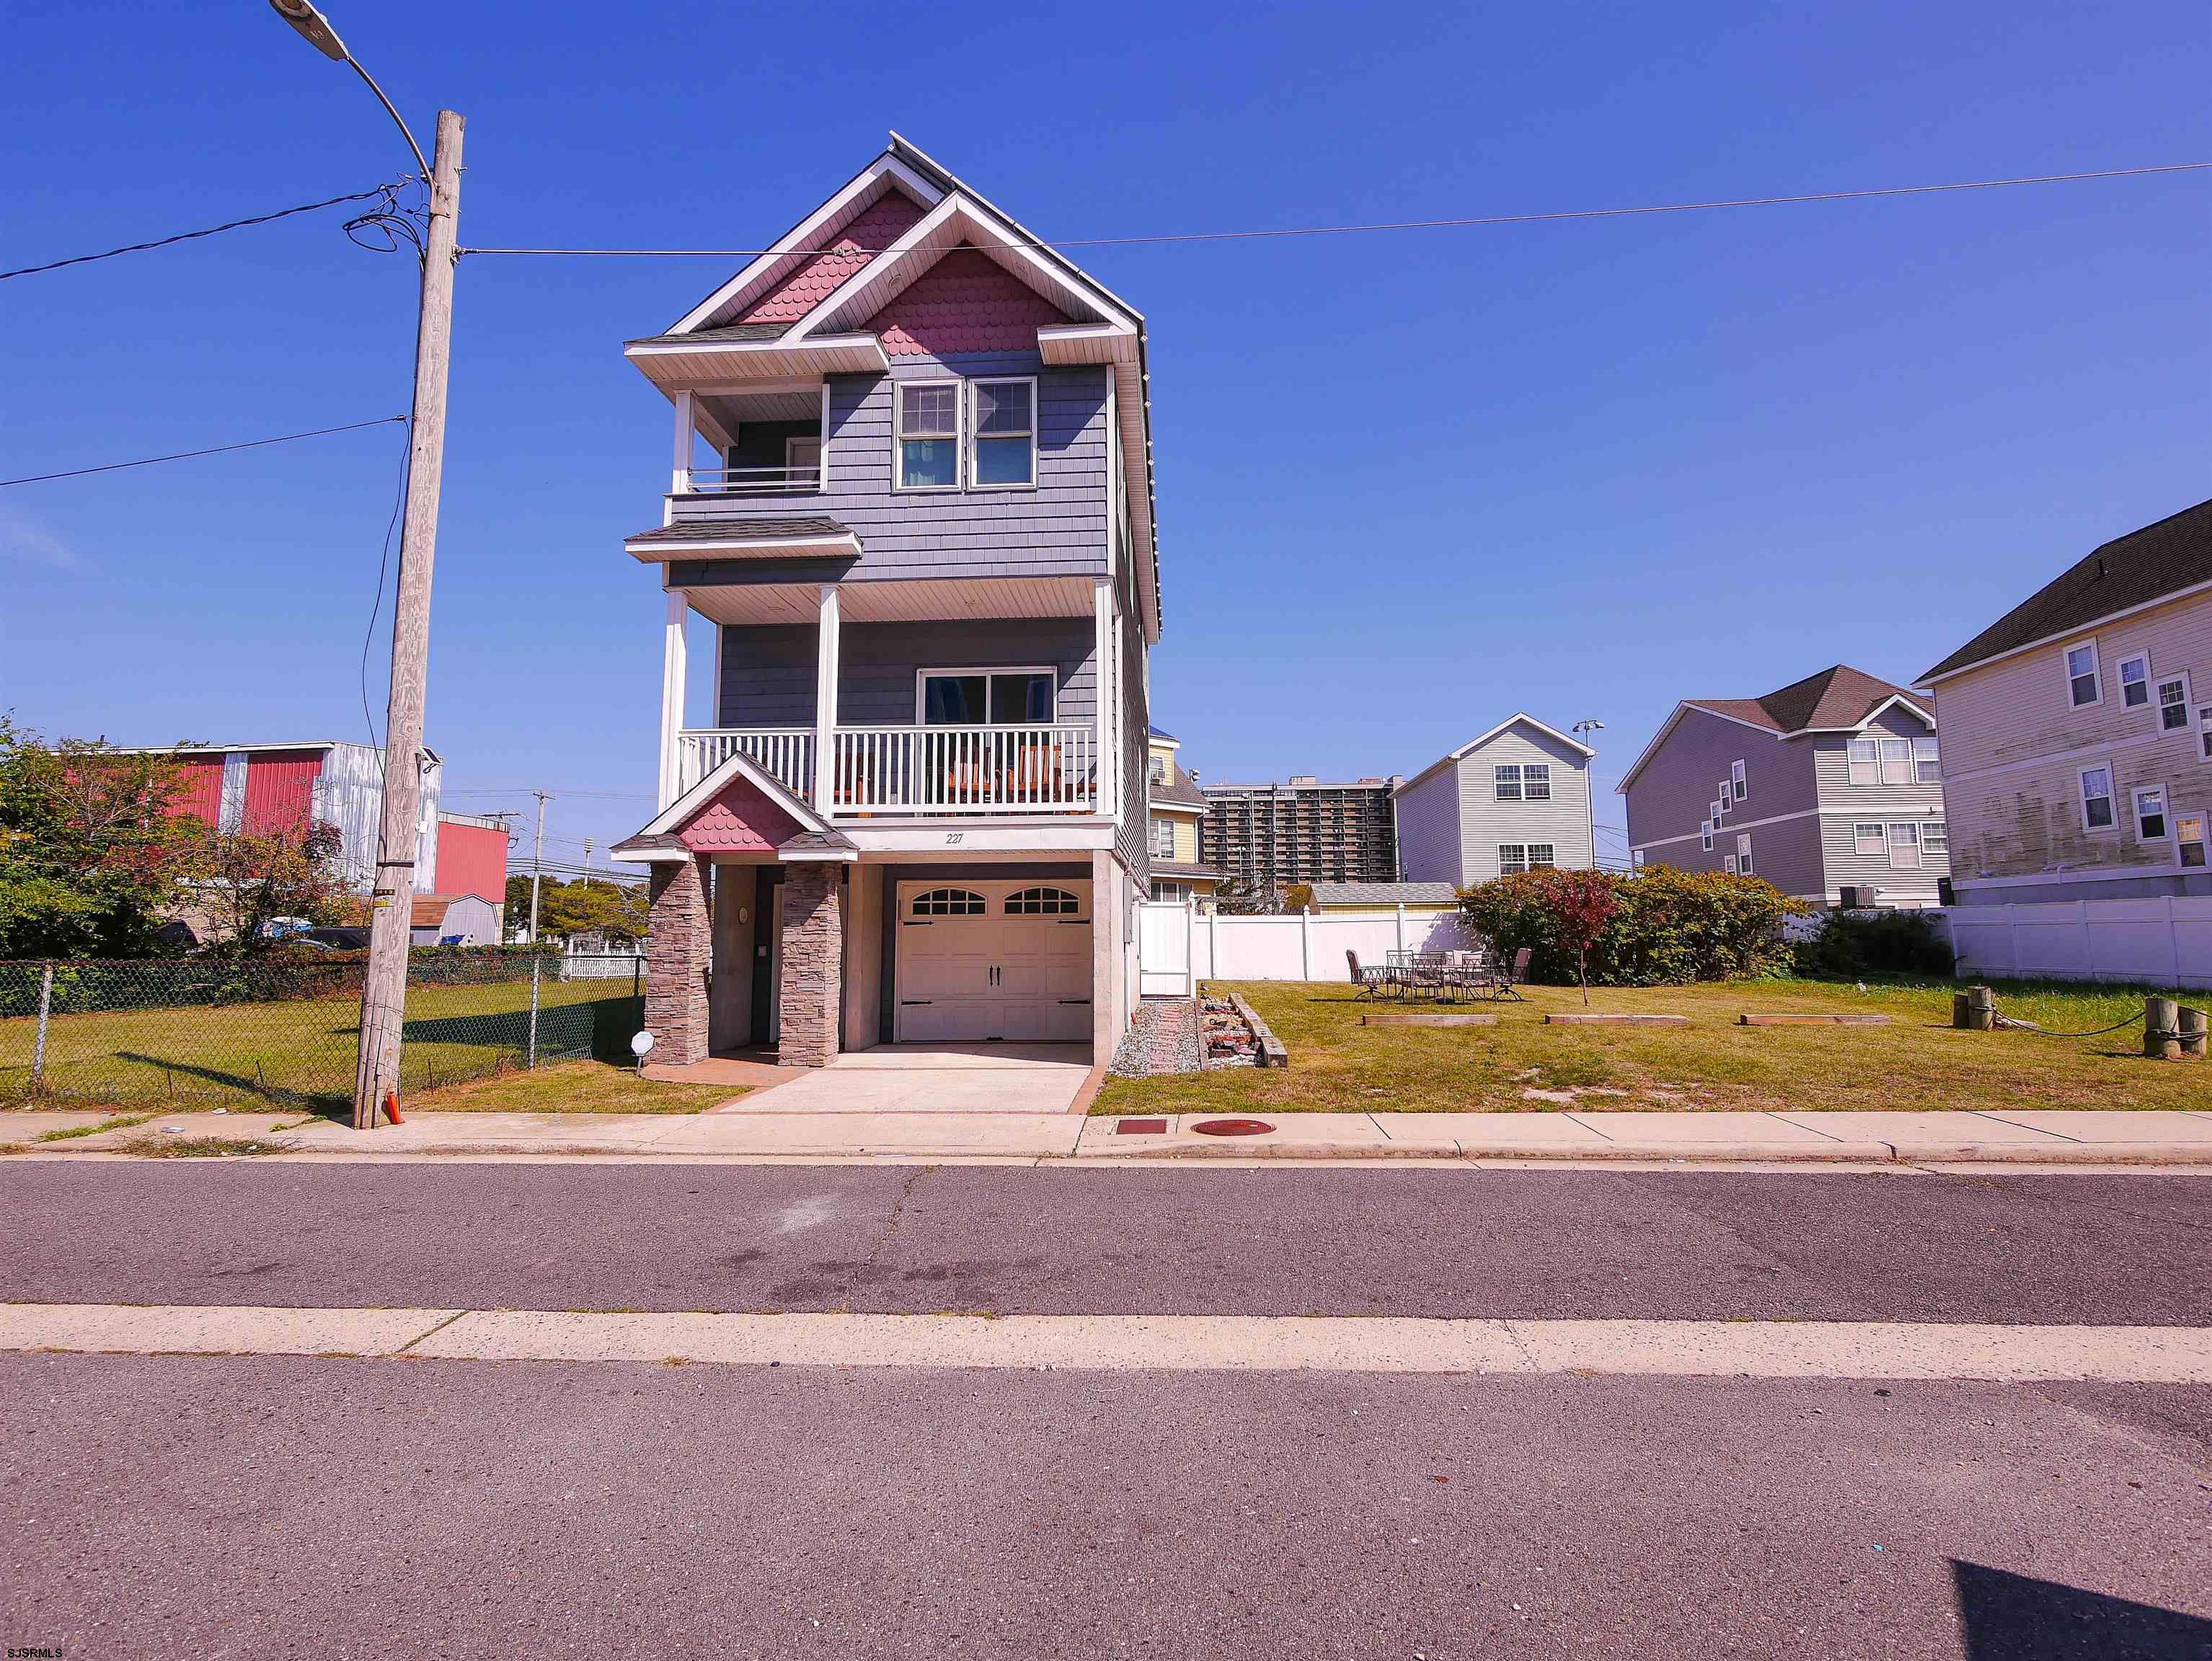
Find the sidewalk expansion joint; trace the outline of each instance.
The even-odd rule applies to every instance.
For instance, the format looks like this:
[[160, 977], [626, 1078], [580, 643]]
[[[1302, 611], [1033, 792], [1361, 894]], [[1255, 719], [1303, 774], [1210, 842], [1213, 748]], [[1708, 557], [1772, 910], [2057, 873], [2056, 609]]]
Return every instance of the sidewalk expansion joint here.
[[415, 1347], [473, 1312], [466, 1310], [458, 1310], [446, 1316], [392, 1352], [394, 1356], [404, 1355]]

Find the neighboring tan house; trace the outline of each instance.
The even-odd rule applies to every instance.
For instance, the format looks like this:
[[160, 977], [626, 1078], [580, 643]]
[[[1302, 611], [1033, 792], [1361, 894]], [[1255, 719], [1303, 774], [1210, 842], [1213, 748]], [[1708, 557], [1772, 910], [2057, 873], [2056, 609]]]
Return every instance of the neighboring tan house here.
[[1925, 674], [1945, 743], [1944, 791], [1954, 847], [1954, 887], [1962, 905], [2212, 894], [2206, 829], [2212, 818], [2212, 500], [2102, 545]]
[[1681, 701], [1617, 787], [1626, 800], [1632, 858], [1636, 865], [1758, 875], [1789, 894], [1827, 906], [1919, 908], [1937, 904], [1950, 869], [1935, 717], [1905, 689], [1841, 664], [1760, 697]]
[[[1066, 1041], [1109, 1055], [1135, 1004], [1134, 904], [1150, 890], [1146, 797], [1148, 653], [1160, 625], [1145, 327], [1140, 315], [975, 191], [894, 134], [887, 149], [660, 335], [628, 343], [625, 355], [673, 407], [673, 478], [657, 523], [625, 543], [667, 595], [658, 813], [611, 855], [651, 866], [646, 1009], [656, 1062], [680, 1064], [765, 1041], [790, 1065], [824, 1066], [843, 1052], [891, 1042]], [[686, 729], [687, 622], [694, 612], [716, 626], [708, 729]]]
[[1596, 751], [1521, 712], [1443, 757], [1395, 788], [1396, 834], [1401, 876], [1407, 881], [1469, 888], [1506, 873], [1544, 867], [1584, 870], [1595, 864], [1589, 766]]
[[1194, 900], [1201, 911], [1212, 910], [1221, 874], [1199, 861], [1200, 826], [1207, 810], [1207, 801], [1192, 777], [1176, 761], [1180, 741], [1155, 726], [1149, 732], [1146, 780], [1149, 792], [1148, 837], [1150, 841], [1151, 899], [1164, 901]]

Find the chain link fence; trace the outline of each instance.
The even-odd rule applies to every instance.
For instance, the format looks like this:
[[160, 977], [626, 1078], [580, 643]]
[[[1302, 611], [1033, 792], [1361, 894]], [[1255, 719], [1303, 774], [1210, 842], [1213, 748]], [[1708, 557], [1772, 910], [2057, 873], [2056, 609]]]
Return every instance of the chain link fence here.
[[[251, 1101], [335, 1106], [349, 1101], [356, 1066], [365, 953], [303, 955], [295, 949], [256, 959], [0, 961], [0, 1101], [228, 1104]], [[560, 958], [521, 949], [434, 949], [410, 955], [402, 1082], [410, 1093], [556, 1060], [629, 1058], [628, 1041], [641, 1024], [642, 957], [585, 979], [563, 979]]]

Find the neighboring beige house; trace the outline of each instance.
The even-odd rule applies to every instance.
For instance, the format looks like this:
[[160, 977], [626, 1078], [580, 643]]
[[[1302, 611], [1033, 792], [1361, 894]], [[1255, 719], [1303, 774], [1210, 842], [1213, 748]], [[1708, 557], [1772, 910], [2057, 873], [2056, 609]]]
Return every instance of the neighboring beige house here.
[[2212, 894], [2207, 864], [2207, 818], [2212, 818], [2212, 500], [2100, 546], [1925, 674], [1945, 744], [1944, 787], [1958, 900], [1966, 904]]
[[1148, 731], [1147, 780], [1149, 797], [1148, 825], [1152, 900], [1164, 901], [1195, 900], [1200, 911], [1212, 910], [1222, 873], [1200, 863], [1199, 827], [1208, 809], [1208, 800], [1176, 758], [1181, 741], [1154, 725]]
[[1585, 869], [1595, 865], [1589, 767], [1594, 749], [1518, 711], [1506, 720], [1445, 755], [1395, 788], [1394, 797], [1400, 874], [1405, 880], [1468, 888], [1504, 874], [1538, 868]]
[[1936, 717], [1905, 688], [1844, 665], [1836, 665], [1757, 698], [1688, 700], [1680, 704], [1617, 787], [1626, 799], [1633, 864], [1756, 875], [1795, 896], [1826, 906], [1920, 908], [1937, 905], [1950, 866]]

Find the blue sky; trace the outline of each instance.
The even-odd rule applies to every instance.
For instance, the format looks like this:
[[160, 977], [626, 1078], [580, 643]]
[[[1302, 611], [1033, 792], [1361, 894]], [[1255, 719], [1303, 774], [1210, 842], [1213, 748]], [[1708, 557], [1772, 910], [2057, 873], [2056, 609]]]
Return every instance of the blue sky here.
[[[1209, 778], [1410, 772], [1521, 706], [1556, 724], [1603, 718], [1601, 786], [1610, 786], [1679, 697], [1753, 694], [1840, 659], [1897, 679], [1921, 670], [2094, 543], [2212, 494], [2212, 174], [1622, 221], [1093, 251], [1079, 257], [1150, 318], [1167, 632], [1154, 659], [1155, 713]], [[1107, 235], [1515, 212], [1808, 191], [2212, 159], [2212, 15], [2203, 5], [1464, 8], [1383, 30], [1371, 6], [627, 8], [338, 3], [332, 19], [427, 141], [441, 102], [469, 116], [464, 243], [748, 246], [781, 232], [900, 130], [1047, 236]], [[556, 787], [554, 855], [627, 834], [651, 811], [661, 597], [618, 540], [656, 518], [668, 447], [666, 404], [620, 358], [621, 340], [665, 327], [726, 273], [711, 263], [478, 259], [461, 265], [428, 724], [459, 807], [528, 806], [527, 785]], [[0, 494], [0, 704], [34, 727], [135, 743], [362, 736], [358, 658], [399, 458], [397, 427]], [[413, 306], [411, 261], [355, 250], [328, 213], [0, 288], [0, 476], [10, 476], [368, 418], [406, 408]], [[367, 92], [252, 0], [178, 6], [11, 6], [3, 267], [67, 256], [367, 186], [399, 169], [405, 153]], [[371, 692], [380, 726], [388, 622], [379, 621]]]

